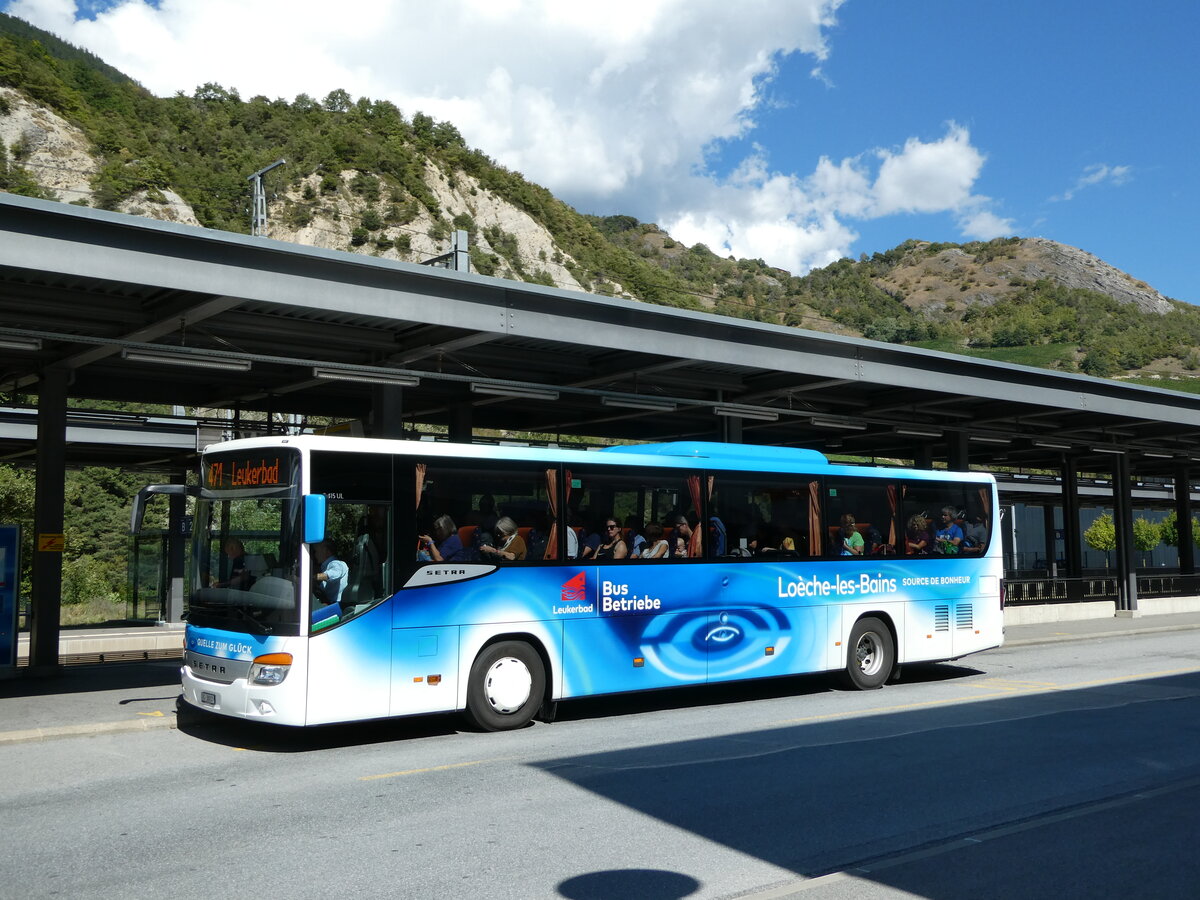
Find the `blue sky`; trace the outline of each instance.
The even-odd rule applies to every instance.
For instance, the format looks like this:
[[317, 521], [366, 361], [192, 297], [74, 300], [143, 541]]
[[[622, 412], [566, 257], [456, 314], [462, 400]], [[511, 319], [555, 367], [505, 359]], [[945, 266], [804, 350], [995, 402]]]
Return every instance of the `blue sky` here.
[[1176, 299], [1200, 303], [1200, 267], [1193, 262], [1200, 185], [1194, 166], [1200, 72], [1191, 43], [1200, 29], [1200, 3], [1166, 0], [1138, 6], [1106, 0], [1007, 0], [1001, 3], [853, 0], [647, 0], [441, 0], [435, 18], [419, 0], [343, 0], [335, 8], [321, 0], [0, 0], [0, 7], [92, 51], [162, 95], [216, 81], [250, 95], [322, 97], [335, 88], [396, 102], [408, 114], [419, 109], [457, 124], [469, 142], [588, 213], [624, 213], [660, 223], [685, 242], [703, 241], [718, 252], [759, 258], [799, 273], [841, 257], [886, 250], [909, 238], [954, 242], [1008, 235], [1045, 237], [1085, 249]]

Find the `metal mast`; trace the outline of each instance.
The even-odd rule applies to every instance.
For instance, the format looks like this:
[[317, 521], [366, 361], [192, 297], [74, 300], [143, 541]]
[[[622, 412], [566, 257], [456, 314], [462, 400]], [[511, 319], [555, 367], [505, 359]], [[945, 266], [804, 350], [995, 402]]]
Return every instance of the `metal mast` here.
[[281, 159], [249, 175], [247, 180], [252, 182], [253, 194], [251, 232], [252, 236], [267, 236], [267, 214], [266, 199], [263, 184], [263, 176], [268, 172], [279, 166], [285, 164], [286, 160]]

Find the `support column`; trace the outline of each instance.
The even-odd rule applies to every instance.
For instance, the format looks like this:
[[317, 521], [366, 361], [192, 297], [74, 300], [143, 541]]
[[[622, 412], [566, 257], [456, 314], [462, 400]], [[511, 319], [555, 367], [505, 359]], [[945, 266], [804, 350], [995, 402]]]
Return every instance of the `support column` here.
[[472, 421], [473, 408], [470, 403], [465, 402], [452, 406], [450, 410], [449, 437], [452, 442], [465, 443], [471, 443], [473, 438], [473, 430]]
[[[169, 510], [167, 550], [167, 593], [161, 619], [168, 623], [178, 623], [182, 621], [184, 598], [185, 551], [190, 535], [185, 527], [186, 497], [181, 494], [173, 494], [168, 496]], [[171, 484], [186, 484], [187, 472], [179, 472], [172, 475]]]
[[[42, 373], [38, 391], [38, 415], [36, 456], [34, 550], [32, 572], [31, 623], [29, 669], [31, 674], [56, 674], [59, 670], [59, 648], [63, 551], [52, 539], [63, 534], [65, 494], [66, 392], [70, 373], [67, 369], [51, 368]], [[42, 546], [51, 546], [59, 549], [38, 549]]]
[[1055, 547], [1055, 521], [1054, 512], [1055, 508], [1053, 504], [1048, 503], [1043, 505], [1044, 545], [1047, 573], [1052, 577], [1057, 577], [1057, 571]]
[[1175, 504], [1177, 526], [1180, 575], [1195, 575], [1195, 559], [1190, 498], [1190, 481], [1186, 464], [1182, 463], [1176, 469], [1174, 480]]
[[1073, 457], [1065, 453], [1062, 460], [1063, 510], [1064, 540], [1065, 547], [1066, 577], [1077, 578], [1082, 577], [1082, 557], [1078, 479]]
[[721, 432], [721, 437], [724, 442], [731, 443], [743, 443], [743, 419], [729, 416], [720, 417], [722, 423]]
[[969, 471], [969, 440], [966, 432], [951, 432], [946, 435], [948, 458], [948, 466], [951, 471]]
[[919, 469], [933, 469], [933, 451], [930, 442], [924, 442], [916, 445], [914, 455], [914, 468]]
[[1138, 605], [1136, 575], [1136, 561], [1132, 530], [1133, 523], [1130, 468], [1127, 453], [1122, 453], [1115, 457], [1113, 469], [1114, 522], [1116, 537], [1117, 577], [1117, 616], [1138, 616]]
[[400, 439], [404, 438], [403, 423], [403, 388], [395, 385], [380, 385], [374, 389], [372, 400], [372, 436], [381, 438]]

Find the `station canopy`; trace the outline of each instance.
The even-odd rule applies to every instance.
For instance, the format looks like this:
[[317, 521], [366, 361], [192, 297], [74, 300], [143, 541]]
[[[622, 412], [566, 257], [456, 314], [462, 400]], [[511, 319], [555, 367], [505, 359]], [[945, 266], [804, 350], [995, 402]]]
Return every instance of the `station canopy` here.
[[[269, 412], [277, 424], [290, 414], [362, 422], [369, 433], [386, 419], [392, 436], [416, 422], [492, 430], [501, 435], [539, 434], [566, 443], [589, 437], [653, 441], [725, 438], [879, 458], [946, 460], [957, 464], [1059, 468], [1066, 454], [1081, 468], [1110, 469], [1113, 454], [1125, 454], [1137, 474], [1169, 476], [1200, 460], [1200, 396], [756, 322], [209, 230], [0, 193], [0, 390], [37, 393], [39, 373], [51, 366], [69, 370], [69, 397]], [[0, 455], [16, 455], [26, 443], [0, 439]]]

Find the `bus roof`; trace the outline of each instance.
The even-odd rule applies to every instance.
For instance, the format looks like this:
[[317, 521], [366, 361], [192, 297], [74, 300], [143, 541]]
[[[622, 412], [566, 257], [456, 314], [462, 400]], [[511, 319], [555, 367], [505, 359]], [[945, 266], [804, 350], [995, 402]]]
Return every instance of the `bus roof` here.
[[696, 468], [773, 472], [811, 472], [816, 474], [936, 480], [951, 478], [963, 481], [989, 482], [995, 480], [990, 473], [916, 469], [832, 463], [821, 453], [810, 449], [697, 441], [615, 446], [593, 451], [560, 448], [402, 440], [314, 435], [279, 435], [241, 439], [210, 445], [204, 449], [204, 454], [284, 447], [331, 452], [385, 453], [480, 460], [541, 461], [585, 465], [638, 465], [654, 468]]

